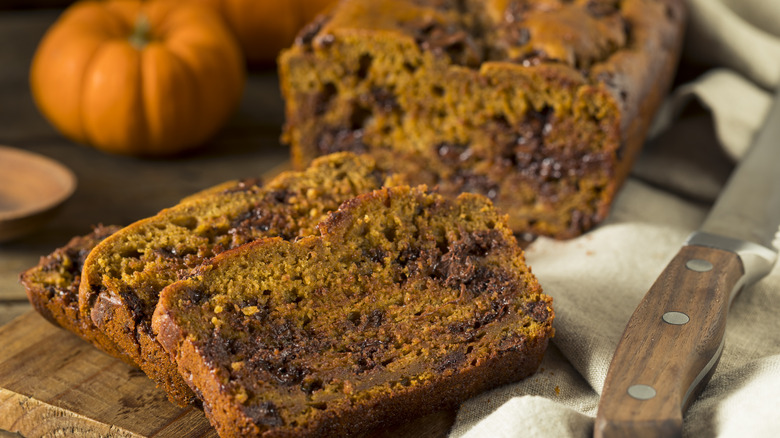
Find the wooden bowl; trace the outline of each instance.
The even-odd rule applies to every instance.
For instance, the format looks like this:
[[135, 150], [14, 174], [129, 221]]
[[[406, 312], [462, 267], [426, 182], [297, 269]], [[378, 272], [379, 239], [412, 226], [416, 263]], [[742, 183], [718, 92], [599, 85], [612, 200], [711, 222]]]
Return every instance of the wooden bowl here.
[[53, 217], [57, 209], [74, 193], [76, 186], [76, 178], [72, 171], [52, 159], [31, 152], [0, 145], [0, 243], [27, 235], [40, 227]]

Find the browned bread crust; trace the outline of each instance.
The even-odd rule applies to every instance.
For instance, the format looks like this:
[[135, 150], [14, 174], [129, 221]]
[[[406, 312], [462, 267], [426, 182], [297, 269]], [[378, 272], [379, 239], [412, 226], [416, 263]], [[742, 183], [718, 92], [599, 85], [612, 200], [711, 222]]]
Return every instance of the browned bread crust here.
[[317, 155], [346, 150], [371, 154], [384, 165], [411, 178], [411, 182], [438, 186], [442, 193], [477, 192], [485, 195], [510, 216], [509, 225], [514, 231], [568, 238], [580, 234], [604, 219], [645, 138], [648, 126], [671, 82], [680, 51], [685, 13], [682, 0], [344, 0], [328, 15], [320, 18], [301, 33], [295, 45], [281, 55], [279, 65], [287, 116], [284, 139], [291, 144], [294, 165], [302, 167]]
[[161, 290], [166, 286], [187, 276], [203, 262], [222, 252], [262, 237], [276, 236], [291, 239], [311, 234], [315, 226], [323, 216], [357, 194], [377, 189], [389, 181], [370, 158], [341, 153], [320, 159], [304, 172], [285, 172], [264, 185], [257, 180], [233, 182], [188, 199], [151, 217], [137, 222], [116, 232], [95, 247], [85, 261], [79, 291], [80, 318], [93, 324], [167, 393], [172, 402], [182, 405], [196, 401], [196, 397], [178, 373], [169, 356], [156, 340], [151, 328], [151, 318]]
[[291, 242], [276, 238], [263, 239], [224, 253], [199, 268], [193, 277], [176, 282], [163, 290], [152, 323], [160, 342], [175, 358], [182, 375], [203, 400], [205, 412], [221, 436], [346, 436], [457, 404], [489, 388], [528, 376], [537, 369], [553, 330], [552, 300], [543, 294], [503, 217], [483, 195], [463, 194], [453, 201], [423, 188], [395, 187], [364, 194], [347, 202], [319, 226], [322, 235]]
[[[74, 237], [64, 246], [41, 258], [38, 264], [20, 274], [20, 281], [33, 308], [51, 323], [74, 333], [103, 351], [132, 365], [133, 361], [90, 321], [82, 319], [78, 307], [78, 293], [83, 265], [88, 255], [95, 246], [110, 235], [121, 229], [118, 225], [98, 225], [87, 235]], [[229, 181], [204, 190], [184, 198], [181, 202], [186, 202], [213, 193], [217, 193], [235, 185], [236, 181]]]
[[20, 275], [20, 281], [33, 308], [51, 323], [70, 331], [111, 355], [131, 363], [108, 337], [96, 329], [90, 321], [84, 321], [79, 314], [78, 303], [78, 291], [82, 267], [89, 252], [101, 241], [121, 228], [120, 226], [100, 226], [95, 227], [89, 234], [72, 238], [66, 245], [41, 258], [39, 264], [27, 270]]

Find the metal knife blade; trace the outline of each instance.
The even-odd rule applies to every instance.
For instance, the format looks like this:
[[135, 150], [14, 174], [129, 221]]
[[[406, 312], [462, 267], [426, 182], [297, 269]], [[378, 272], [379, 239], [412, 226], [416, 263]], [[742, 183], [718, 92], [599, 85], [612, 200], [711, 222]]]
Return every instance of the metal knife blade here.
[[777, 97], [762, 129], [758, 132], [748, 153], [734, 171], [699, 231], [759, 244], [768, 248], [778, 248], [776, 239], [780, 222], [780, 150], [780, 105]]
[[778, 233], [780, 229], [780, 104], [780, 88], [769, 113], [749, 152], [735, 169], [702, 226], [690, 236], [647, 293], [630, 319], [615, 352], [603, 387], [594, 430], [594, 437], [673, 437], [682, 435], [682, 415], [709, 379], [722, 353], [726, 318], [732, 300], [741, 290], [769, 273], [778, 258]]

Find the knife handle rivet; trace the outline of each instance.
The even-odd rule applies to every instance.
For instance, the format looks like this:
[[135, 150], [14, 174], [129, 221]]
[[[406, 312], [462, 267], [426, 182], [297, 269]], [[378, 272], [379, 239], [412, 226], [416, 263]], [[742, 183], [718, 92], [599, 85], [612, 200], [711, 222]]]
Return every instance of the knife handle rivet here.
[[685, 313], [674, 311], [671, 311], [664, 313], [662, 317], [663, 321], [669, 324], [674, 325], [683, 325], [689, 322], [690, 320], [689, 316]]
[[713, 269], [713, 264], [705, 260], [699, 259], [691, 259], [687, 261], [685, 266], [690, 270], [697, 272], [705, 272], [709, 271]]
[[642, 401], [652, 399], [656, 394], [656, 390], [652, 387], [648, 385], [640, 384], [636, 384], [629, 387], [627, 391], [628, 395], [638, 400]]

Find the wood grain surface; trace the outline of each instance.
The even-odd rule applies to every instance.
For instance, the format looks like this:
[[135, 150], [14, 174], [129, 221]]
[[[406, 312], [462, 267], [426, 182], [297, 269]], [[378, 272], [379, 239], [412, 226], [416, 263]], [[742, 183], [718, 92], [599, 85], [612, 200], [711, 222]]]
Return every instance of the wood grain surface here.
[[0, 329], [0, 351], [4, 352], [0, 360], [0, 428], [27, 436], [60, 436], [175, 437], [215, 437], [216, 434], [201, 411], [193, 407], [179, 408], [169, 402], [164, 394], [140, 371], [101, 352], [77, 337], [48, 323], [36, 313], [29, 312]]
[[[682, 437], [683, 413], [706, 382], [708, 367], [718, 360], [724, 334], [732, 290], [745, 272], [737, 254], [719, 249], [691, 245], [683, 247], [667, 266], [642, 300], [629, 321], [612, 360], [600, 399], [594, 434], [598, 438], [635, 437], [639, 438], [662, 437]], [[640, 385], [653, 391], [639, 398], [629, 396], [629, 387]], [[672, 312], [685, 317], [674, 322], [664, 322], [665, 312]], [[689, 261], [697, 262], [705, 268], [694, 269], [686, 267]], [[696, 389], [690, 386], [698, 382]]]

